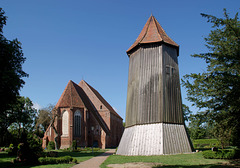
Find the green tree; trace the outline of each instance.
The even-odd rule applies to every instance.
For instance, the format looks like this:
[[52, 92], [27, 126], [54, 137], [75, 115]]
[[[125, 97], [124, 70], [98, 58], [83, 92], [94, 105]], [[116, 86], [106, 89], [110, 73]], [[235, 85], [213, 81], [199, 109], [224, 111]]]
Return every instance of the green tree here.
[[33, 108], [33, 104], [31, 100], [27, 97], [19, 97], [16, 104], [12, 105], [12, 108], [9, 112], [8, 118], [10, 118], [9, 120], [13, 121], [9, 128], [10, 133], [14, 134], [16, 137], [17, 138], [19, 139], [23, 131], [32, 132], [33, 132], [34, 125], [34, 121], [36, 116], [37, 111]]
[[23, 71], [22, 68], [22, 64], [26, 61], [21, 48], [21, 44], [17, 39], [11, 40], [7, 40], [3, 35], [3, 26], [7, 24], [6, 23], [7, 17], [5, 16], [5, 12], [0, 7], [0, 96], [1, 100], [0, 107], [0, 137], [4, 137], [2, 136], [6, 133], [7, 127], [14, 121], [10, 121], [8, 116], [10, 115], [12, 106], [13, 105], [17, 103], [17, 99], [19, 95], [19, 91], [22, 86], [23, 88], [24, 82], [23, 77], [28, 77], [28, 74]]
[[[208, 117], [208, 122], [215, 127], [215, 134], [218, 134], [218, 137], [222, 137], [220, 140], [223, 141], [223, 137], [226, 137], [225, 133], [231, 131], [230, 140], [232, 144], [240, 146], [240, 114], [239, 116], [240, 108], [240, 62], [240, 23], [238, 19], [238, 12], [234, 18], [230, 18], [225, 8], [224, 11], [224, 18], [218, 18], [214, 16], [205, 14], [200, 14], [204, 17], [208, 19], [208, 22], [212, 23], [213, 30], [210, 33], [205, 39], [207, 48], [209, 49], [209, 53], [197, 54], [191, 55], [196, 58], [204, 59], [207, 65], [207, 69], [206, 72], [196, 74], [195, 72], [184, 76], [183, 84], [186, 88], [188, 93], [188, 100], [192, 102], [195, 106], [199, 108], [201, 112], [200, 114]], [[221, 128], [222, 131], [217, 131]]]
[[55, 124], [54, 124], [58, 117], [59, 117], [58, 114], [57, 110], [55, 106], [50, 104], [49, 106], [39, 111], [39, 115], [38, 115], [36, 124], [36, 128], [40, 128], [38, 127], [40, 126], [44, 127], [44, 133], [50, 125], [50, 128], [51, 126], [55, 134], [54, 140], [55, 144], [55, 149], [58, 149], [57, 141], [58, 137], [58, 133], [56, 127], [55, 129]]
[[44, 133], [45, 132], [49, 126], [51, 122], [52, 118], [52, 114], [53, 116], [52, 112], [54, 108], [54, 105], [51, 104], [49, 105], [48, 106], [44, 108], [39, 110], [38, 115], [36, 121], [36, 127], [37, 129], [42, 128], [43, 128]]
[[206, 130], [207, 126], [206, 123], [206, 119], [203, 115], [199, 114], [194, 114], [196, 115], [191, 114], [189, 118], [189, 122], [190, 121], [188, 126], [189, 134], [190, 132], [190, 137], [193, 139], [201, 139], [206, 137]]
[[182, 103], [183, 113], [184, 121], [187, 122], [185, 121], [189, 121], [190, 115], [191, 117], [192, 112], [187, 105], [183, 104]]

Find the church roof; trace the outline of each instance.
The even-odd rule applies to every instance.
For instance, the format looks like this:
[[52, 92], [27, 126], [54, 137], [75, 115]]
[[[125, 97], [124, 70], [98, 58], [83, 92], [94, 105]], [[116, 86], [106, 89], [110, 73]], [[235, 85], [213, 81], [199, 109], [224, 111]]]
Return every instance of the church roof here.
[[[112, 107], [101, 95], [101, 94], [90, 85], [85, 81], [83, 80], [81, 80], [79, 84], [79, 86], [83, 88], [84, 91], [85, 87], [83, 86], [87, 86], [91, 91], [94, 96], [95, 94], [95, 98], [96, 96], [97, 98], [110, 112], [111, 113], [118, 117], [122, 119], [121, 116], [118, 115], [118, 114]], [[89, 95], [90, 99], [91, 99], [92, 96]]]
[[83, 108], [84, 106], [84, 104], [77, 90], [78, 85], [74, 83], [74, 82], [70, 80], [67, 85], [62, 94], [57, 104], [56, 103], [56, 108], [61, 107], [76, 107]]
[[82, 108], [86, 107], [87, 108], [89, 112], [91, 112], [100, 125], [108, 136], [110, 132], [108, 127], [94, 106], [89, 98], [81, 87], [70, 80], [67, 85], [57, 104], [56, 103], [56, 108], [63, 107], [68, 107], [72, 108], [75, 107]]
[[139, 46], [141, 44], [151, 43], [162, 42], [170, 45], [177, 48], [177, 49], [179, 53], [179, 45], [176, 43], [166, 34], [164, 30], [154, 16], [151, 15], [142, 30], [135, 42], [132, 45], [127, 51], [128, 56], [134, 48]]

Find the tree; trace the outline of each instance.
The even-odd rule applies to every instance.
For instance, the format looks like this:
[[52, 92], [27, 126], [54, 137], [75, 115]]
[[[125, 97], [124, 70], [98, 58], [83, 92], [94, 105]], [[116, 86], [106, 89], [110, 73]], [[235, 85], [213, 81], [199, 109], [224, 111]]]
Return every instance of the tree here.
[[50, 104], [49, 106], [45, 108], [40, 110], [39, 113], [38, 118], [37, 116], [36, 128], [40, 127], [38, 126], [43, 126], [44, 128], [44, 132], [46, 131], [49, 126], [53, 129], [55, 137], [54, 136], [55, 149], [58, 149], [58, 145], [57, 141], [58, 135], [57, 129], [55, 128], [55, 124], [54, 124], [58, 117], [59, 117], [58, 114], [57, 110], [54, 105]]
[[36, 123], [36, 127], [37, 129], [41, 127], [42, 127], [44, 132], [46, 131], [50, 124], [52, 117], [52, 110], [54, 109], [54, 105], [51, 104], [49, 105], [48, 106], [44, 108], [39, 110], [39, 113], [37, 117]]
[[32, 132], [33, 132], [33, 125], [36, 115], [37, 110], [33, 108], [33, 104], [31, 100], [27, 97], [18, 97], [17, 102], [16, 104], [12, 105], [12, 107], [10, 111], [9, 109], [8, 116], [9, 120], [13, 122], [10, 126], [9, 130], [10, 130], [11, 133], [17, 135], [16, 139], [17, 138], [19, 139], [23, 131]]
[[192, 112], [187, 105], [183, 104], [182, 103], [183, 113], [184, 121], [187, 122], [185, 121], [189, 121], [190, 115], [191, 117]]
[[[207, 68], [206, 72], [196, 74], [195, 72], [184, 76], [184, 80], [181, 81], [187, 90], [188, 97], [187, 99], [200, 109], [201, 113], [200, 114], [208, 117], [208, 122], [218, 129], [215, 129], [215, 133], [222, 134], [217, 137], [224, 137], [224, 133], [231, 131], [230, 140], [232, 144], [240, 146], [240, 88], [240, 23], [238, 19], [238, 12], [234, 18], [230, 18], [225, 8], [224, 11], [224, 18], [218, 18], [214, 16], [205, 14], [200, 14], [204, 17], [207, 18], [209, 22], [213, 24], [213, 29], [205, 40], [206, 42], [206, 46], [210, 51], [207, 53], [191, 55], [196, 58], [204, 59], [207, 64]], [[218, 131], [221, 127], [222, 131]]]
[[6, 13], [0, 7], [0, 96], [1, 100], [0, 107], [0, 129], [1, 135], [2, 137], [5, 132], [6, 134], [7, 127], [14, 121], [10, 121], [8, 116], [12, 111], [11, 112], [12, 105], [16, 104], [19, 93], [20, 88], [23, 87], [24, 83], [23, 77], [28, 77], [28, 74], [23, 71], [22, 68], [22, 64], [26, 61], [21, 48], [21, 44], [17, 39], [11, 40], [7, 40], [3, 35], [3, 26], [7, 24], [6, 23], [7, 18], [4, 14]]

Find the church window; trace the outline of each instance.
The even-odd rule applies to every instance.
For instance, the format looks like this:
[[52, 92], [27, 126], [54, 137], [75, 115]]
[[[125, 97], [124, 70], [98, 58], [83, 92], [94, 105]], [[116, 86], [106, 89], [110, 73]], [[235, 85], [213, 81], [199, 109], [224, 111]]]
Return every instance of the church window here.
[[100, 105], [100, 109], [102, 109], [102, 105]]
[[79, 110], [77, 110], [74, 114], [74, 135], [76, 136], [80, 136], [81, 134], [81, 114]]
[[68, 134], [69, 116], [68, 111], [64, 111], [62, 115], [62, 134], [63, 136], [67, 136]]

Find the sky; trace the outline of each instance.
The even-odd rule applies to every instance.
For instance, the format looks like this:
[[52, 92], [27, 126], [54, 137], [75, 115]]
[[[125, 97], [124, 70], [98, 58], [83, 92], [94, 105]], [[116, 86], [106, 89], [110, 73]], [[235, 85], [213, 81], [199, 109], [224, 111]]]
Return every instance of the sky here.
[[[239, 11], [240, 5], [240, 0], [203, 0], [199, 1], [187, 0], [170, 0], [166, 1], [160, 0], [89, 0], [60, 0], [0, 0], [0, 7], [4, 10], [7, 17], [7, 24], [3, 30], [3, 34], [7, 39], [12, 40], [16, 38], [22, 43], [22, 49], [26, 60], [23, 66], [23, 70], [30, 75], [28, 78], [24, 78], [25, 84], [20, 93], [21, 96], [29, 97], [37, 108], [43, 108], [51, 104], [56, 104], [70, 79], [77, 84], [83, 79], [98, 91], [118, 113], [125, 120], [129, 60], [126, 51], [135, 41], [151, 14], [156, 18], [170, 38], [180, 45], [180, 51], [178, 59], [179, 63], [179, 69], [181, 78], [186, 74], [203, 72], [206, 68], [206, 64], [201, 60], [190, 56], [196, 54], [208, 52], [204, 40], [208, 35], [212, 29], [206, 18], [203, 18], [200, 13], [210, 14], [219, 17], [223, 17], [223, 8], [226, 8], [232, 18]], [[186, 89], [181, 86], [182, 97], [183, 103], [189, 106], [192, 111], [196, 113], [197, 109], [191, 106], [192, 103], [187, 101]]]

